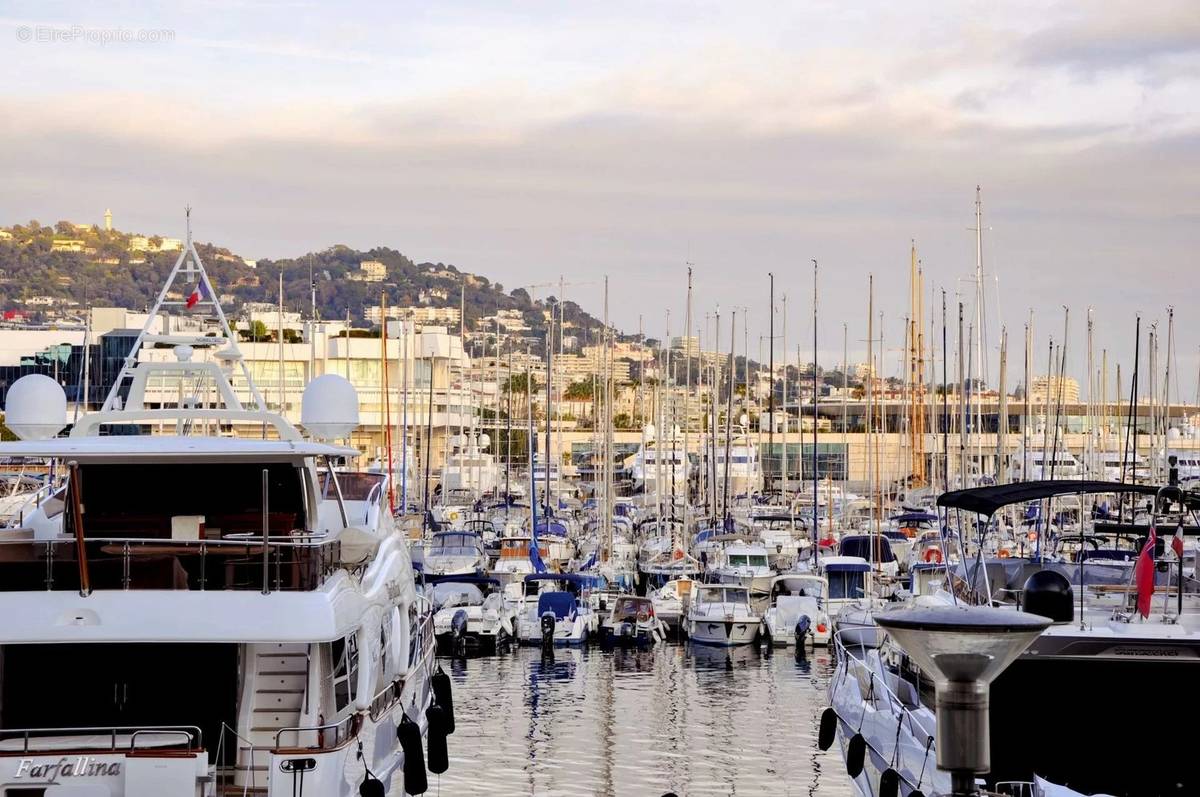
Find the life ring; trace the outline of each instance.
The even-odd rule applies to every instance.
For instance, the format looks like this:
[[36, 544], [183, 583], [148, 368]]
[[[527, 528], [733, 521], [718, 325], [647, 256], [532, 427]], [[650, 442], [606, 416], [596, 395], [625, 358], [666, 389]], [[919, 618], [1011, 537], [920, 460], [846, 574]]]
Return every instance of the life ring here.
[[1012, 554], [1006, 549], [1000, 549], [998, 552], [998, 558], [1009, 558]]
[[1032, 541], [1036, 541], [1038, 535], [1036, 531], [1030, 531], [1027, 535], [1027, 539], [1032, 542]]
[[925, 563], [935, 563], [939, 564], [943, 562], [943, 555], [940, 548], [934, 547], [926, 549], [922, 557], [922, 558]]

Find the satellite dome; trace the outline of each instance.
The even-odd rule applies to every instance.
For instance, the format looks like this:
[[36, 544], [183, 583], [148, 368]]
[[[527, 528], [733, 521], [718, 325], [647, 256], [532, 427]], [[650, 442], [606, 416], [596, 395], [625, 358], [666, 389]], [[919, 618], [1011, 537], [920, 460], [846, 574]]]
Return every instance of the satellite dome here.
[[40, 374], [29, 374], [18, 379], [8, 390], [5, 411], [5, 423], [20, 438], [26, 440], [41, 440], [55, 437], [66, 425], [66, 395], [60, 384], [50, 377]]
[[357, 391], [351, 383], [343, 377], [335, 374], [325, 374], [312, 380], [302, 395], [301, 424], [313, 438], [325, 440], [333, 440], [348, 437], [359, 424], [358, 401]]
[[1168, 428], [1167, 435], [1166, 435], [1168, 440], [1175, 441], [1181, 439], [1182, 435], [1181, 431], [1175, 427]]
[[478, 438], [478, 444], [480, 448], [486, 448], [491, 444], [491, 439], [489, 435], [485, 433], [481, 433]]
[[647, 437], [653, 439], [656, 433], [656, 429], [655, 425], [651, 423], [646, 425], [644, 432]]

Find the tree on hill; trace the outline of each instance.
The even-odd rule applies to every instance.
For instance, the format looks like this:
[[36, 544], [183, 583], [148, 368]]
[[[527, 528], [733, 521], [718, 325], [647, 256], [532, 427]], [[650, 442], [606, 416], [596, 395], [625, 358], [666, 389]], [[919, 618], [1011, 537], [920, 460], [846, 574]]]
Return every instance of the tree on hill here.
[[584, 400], [593, 398], [593, 384], [591, 380], [585, 381], [572, 382], [568, 385], [564, 393], [564, 398], [570, 400]]
[[527, 384], [530, 384], [534, 393], [539, 392], [539, 384], [536, 377], [531, 376], [528, 382], [525, 374], [516, 374], [511, 376], [509, 380], [504, 386], [504, 391], [509, 392], [523, 394], [530, 392], [527, 388]]

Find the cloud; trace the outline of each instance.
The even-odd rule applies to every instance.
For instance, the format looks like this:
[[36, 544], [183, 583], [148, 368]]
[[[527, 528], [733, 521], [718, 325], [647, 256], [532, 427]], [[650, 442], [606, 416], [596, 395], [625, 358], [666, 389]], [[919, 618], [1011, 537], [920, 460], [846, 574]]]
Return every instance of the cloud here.
[[[191, 31], [173, 52], [23, 51], [28, 63], [16, 63], [0, 117], [0, 221], [89, 219], [111, 205], [121, 228], [169, 234], [179, 228], [182, 205], [192, 203], [199, 233], [252, 258], [294, 255], [340, 242], [358, 246], [391, 245], [418, 259], [449, 262], [512, 286], [612, 275], [614, 318], [628, 330], [639, 318], [658, 336], [669, 307], [678, 332], [684, 261], [696, 262], [698, 318], [717, 304], [751, 306], [751, 343], [765, 325], [766, 271], [775, 270], [795, 324], [808, 312], [809, 258], [821, 260], [822, 347], [840, 352], [842, 322], [849, 323], [852, 352], [865, 335], [865, 274], [873, 271], [889, 340], [901, 332], [909, 240], [916, 237], [931, 282], [955, 295], [974, 266], [972, 188], [984, 184], [986, 264], [999, 278], [1002, 319], [1017, 329], [1032, 305], [1043, 335], [1063, 302], [1098, 308], [1098, 345], [1126, 351], [1133, 310], [1150, 313], [1172, 301], [1200, 243], [1197, 114], [1200, 76], [1178, 60], [1189, 53], [1156, 40], [1155, 26], [1099, 11], [1083, 18], [1064, 5], [1041, 16], [991, 9], [975, 18], [948, 12], [878, 15], [843, 8], [732, 14], [716, 5], [695, 8], [696, 20], [650, 8], [640, 27], [591, 7], [586, 14], [483, 11], [477, 18], [438, 8], [400, 32], [388, 23], [371, 39], [372, 19], [322, 20], [256, 37], [233, 23]], [[600, 297], [595, 287], [567, 295], [598, 312]], [[1180, 316], [1181, 340], [1200, 338], [1200, 322]], [[1129, 68], [1096, 68], [1082, 81], [1078, 64], [1128, 64]], [[324, 40], [307, 30], [346, 24]], [[108, 70], [111, 86], [88, 82]]]
[[1132, 68], [1147, 69], [1164, 59], [1179, 57], [1200, 58], [1200, 16], [1194, 3], [1187, 0], [1171, 0], [1150, 3], [1123, 1], [1077, 5], [1069, 15], [1028, 37], [1021, 47], [1023, 61], [1035, 65], [1063, 65], [1089, 75], [1108, 70]]

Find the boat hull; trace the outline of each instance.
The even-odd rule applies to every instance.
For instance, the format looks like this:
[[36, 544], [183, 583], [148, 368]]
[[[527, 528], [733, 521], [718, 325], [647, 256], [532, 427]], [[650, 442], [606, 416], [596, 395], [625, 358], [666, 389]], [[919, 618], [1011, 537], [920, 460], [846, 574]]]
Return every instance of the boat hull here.
[[698, 644], [714, 646], [735, 646], [752, 644], [758, 636], [761, 624], [757, 619], [749, 618], [719, 619], [697, 618], [689, 618], [686, 624], [686, 629], [690, 640]]

